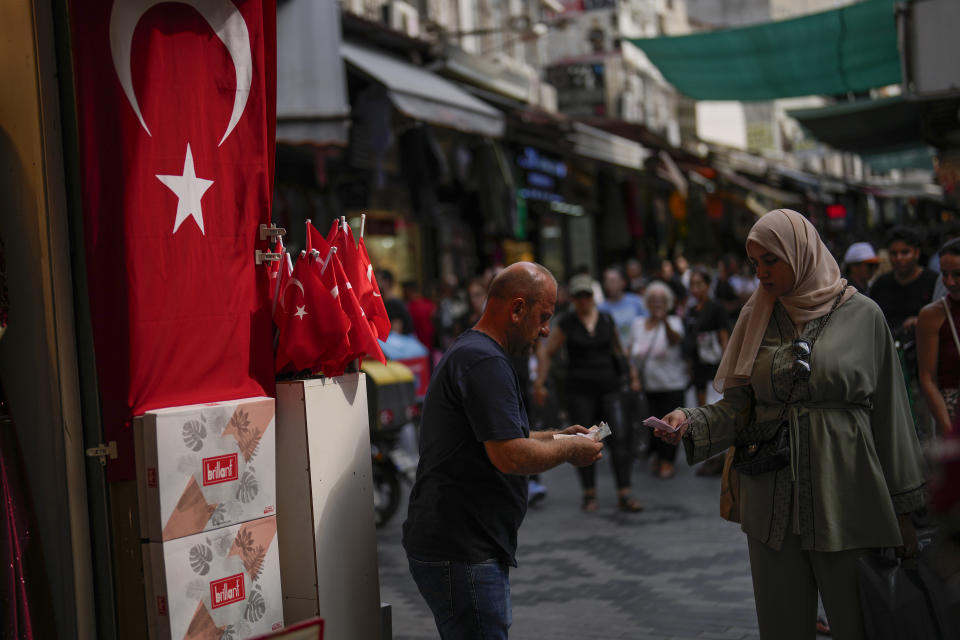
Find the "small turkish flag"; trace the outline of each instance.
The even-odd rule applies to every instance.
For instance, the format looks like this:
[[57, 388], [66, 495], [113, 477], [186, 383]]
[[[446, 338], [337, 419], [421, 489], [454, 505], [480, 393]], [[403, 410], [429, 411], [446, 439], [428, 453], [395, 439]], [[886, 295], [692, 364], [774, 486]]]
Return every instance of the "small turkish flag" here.
[[281, 260], [269, 262], [266, 271], [268, 275], [268, 286], [270, 299], [274, 307], [276, 306], [276, 296], [279, 291], [280, 279], [280, 274], [288, 268], [290, 271], [285, 275], [289, 276], [292, 271], [292, 264], [284, 246], [281, 238], [277, 237], [277, 243], [271, 252], [281, 254]]
[[360, 301], [366, 313], [376, 327], [378, 338], [385, 341], [391, 329], [391, 323], [385, 308], [379, 287], [375, 277], [374, 270], [362, 237], [358, 241], [358, 257], [363, 275], [369, 283], [369, 288], [365, 289]]
[[293, 272], [293, 265], [289, 254], [284, 247], [275, 280], [270, 283], [272, 294], [272, 316], [277, 329], [276, 341], [277, 345], [275, 360], [275, 369], [277, 373], [285, 370], [292, 362], [291, 358], [286, 354], [279, 342], [279, 329], [284, 322], [285, 316], [282, 306], [278, 304], [279, 298]]
[[70, 12], [79, 142], [78, 157], [92, 326], [105, 439], [118, 441], [119, 459], [107, 461], [110, 481], [134, 478], [134, 454], [129, 419], [150, 409], [274, 394], [274, 381], [268, 279], [254, 263], [254, 251], [269, 249], [258, 237], [258, 225], [270, 223], [274, 148], [276, 61], [276, 0], [180, 0], [176, 3], [142, 0], [70, 0]]
[[338, 248], [337, 255], [348, 279], [352, 285], [357, 298], [362, 301], [368, 293], [372, 293], [372, 286], [367, 278], [357, 250], [355, 240], [349, 225], [344, 223], [334, 240], [333, 246]]
[[279, 344], [285, 354], [289, 356], [298, 370], [319, 368], [322, 361], [346, 357], [348, 349], [346, 337], [352, 323], [341, 310], [336, 298], [339, 294], [337, 286], [332, 284], [333, 278], [322, 278], [319, 263], [307, 256], [297, 261], [292, 275], [278, 298], [283, 314]]
[[341, 295], [340, 300], [343, 310], [351, 321], [349, 336], [351, 349], [354, 357], [369, 356], [385, 364], [386, 359], [377, 341], [374, 327], [366, 316], [340, 263], [335, 254], [330, 261]]
[[306, 224], [307, 228], [307, 234], [306, 243], [308, 253], [312, 250], [318, 252], [324, 260], [329, 253], [331, 245], [327, 240], [308, 219]]

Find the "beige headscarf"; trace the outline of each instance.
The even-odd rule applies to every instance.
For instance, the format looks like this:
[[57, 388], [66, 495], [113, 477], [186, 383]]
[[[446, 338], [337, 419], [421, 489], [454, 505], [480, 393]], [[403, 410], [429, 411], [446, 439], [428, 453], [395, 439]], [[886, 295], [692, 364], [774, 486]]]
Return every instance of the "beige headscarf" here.
[[[848, 283], [841, 276], [838, 264], [822, 241], [813, 225], [802, 215], [793, 210], [778, 209], [767, 213], [756, 222], [748, 235], [747, 242], [754, 241], [789, 265], [794, 273], [793, 290], [779, 298], [795, 325], [801, 325], [828, 313], [838, 295]], [[758, 350], [777, 299], [760, 286], [751, 296], [742, 309], [723, 356], [714, 380], [714, 387], [719, 393], [727, 388], [748, 384]], [[851, 284], [844, 294], [841, 304], [847, 301], [857, 290]]]

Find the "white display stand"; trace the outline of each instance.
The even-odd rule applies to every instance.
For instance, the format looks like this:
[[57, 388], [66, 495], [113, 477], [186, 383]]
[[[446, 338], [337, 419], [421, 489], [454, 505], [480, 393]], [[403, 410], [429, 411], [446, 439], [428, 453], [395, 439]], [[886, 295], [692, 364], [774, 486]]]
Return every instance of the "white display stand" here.
[[324, 618], [326, 637], [347, 640], [373, 640], [381, 638], [380, 604], [368, 417], [365, 376], [361, 374], [277, 383], [277, 417], [276, 422], [278, 535], [285, 620], [288, 625], [317, 616]]

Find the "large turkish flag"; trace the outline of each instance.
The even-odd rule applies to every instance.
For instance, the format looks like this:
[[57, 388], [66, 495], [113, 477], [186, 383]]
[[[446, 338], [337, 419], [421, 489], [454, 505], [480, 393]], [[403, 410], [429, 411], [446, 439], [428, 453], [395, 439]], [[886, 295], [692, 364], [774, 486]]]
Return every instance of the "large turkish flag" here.
[[70, 7], [88, 283], [105, 438], [119, 442], [120, 459], [109, 464], [111, 480], [133, 478], [134, 456], [128, 419], [148, 409], [273, 394], [272, 331], [267, 279], [254, 263], [255, 248], [268, 249], [258, 236], [259, 223], [270, 223], [274, 147], [276, 54], [275, 0], [177, 0], [73, 0]]

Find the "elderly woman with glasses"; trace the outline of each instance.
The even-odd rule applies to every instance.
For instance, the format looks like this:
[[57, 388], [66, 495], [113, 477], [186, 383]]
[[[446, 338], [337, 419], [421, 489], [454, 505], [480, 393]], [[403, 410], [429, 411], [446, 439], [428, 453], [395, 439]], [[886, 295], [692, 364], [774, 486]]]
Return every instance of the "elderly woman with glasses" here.
[[841, 278], [838, 266], [812, 225], [798, 212], [780, 209], [762, 216], [747, 235], [746, 251], [761, 284], [742, 309], [713, 383], [725, 396], [713, 405], [674, 410], [662, 419], [677, 431], [655, 431], [668, 442], [682, 442], [691, 465], [734, 445], [733, 468], [739, 471], [740, 499], [732, 518], [740, 521], [747, 538], [761, 639], [767, 640], [814, 639], [818, 591], [836, 637], [843, 640], [864, 638], [856, 570], [858, 558], [878, 548], [903, 546], [908, 554], [916, 552], [916, 536], [908, 514], [924, 505], [925, 495], [923, 464], [898, 358], [890, 332], [877, 305]]

